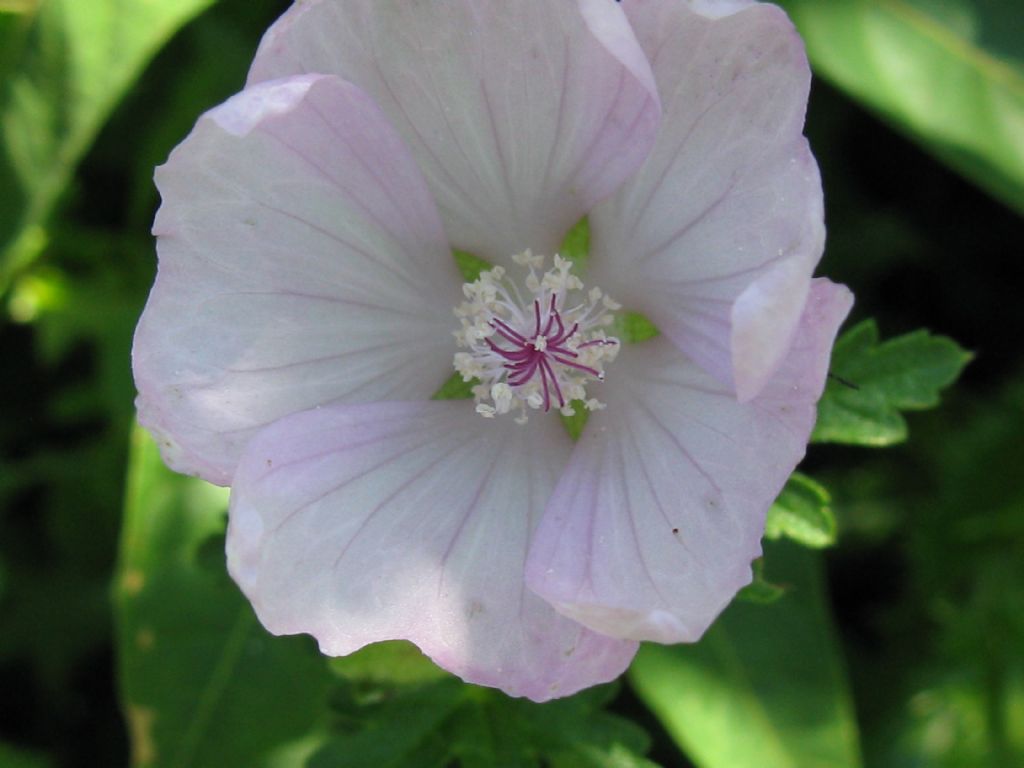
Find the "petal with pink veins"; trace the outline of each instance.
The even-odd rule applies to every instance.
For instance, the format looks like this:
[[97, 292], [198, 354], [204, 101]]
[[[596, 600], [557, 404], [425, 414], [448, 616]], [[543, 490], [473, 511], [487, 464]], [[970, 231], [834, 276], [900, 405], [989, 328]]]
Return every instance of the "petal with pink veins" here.
[[824, 280], [815, 280], [793, 345], [779, 370], [757, 398], [741, 405], [727, 388], [680, 354], [667, 339], [626, 346], [606, 382], [606, 410], [593, 414], [547, 507], [532, 544], [527, 567], [527, 584], [567, 616], [607, 636], [670, 643], [697, 640], [740, 588], [751, 580], [750, 562], [759, 555], [766, 512], [803, 454], [815, 419], [815, 406], [824, 386], [832, 342], [853, 301], [849, 290]]
[[326, 403], [429, 398], [451, 373], [451, 308], [460, 298], [460, 277], [452, 261], [440, 218], [417, 166], [381, 112], [360, 89], [333, 76], [302, 76], [252, 86], [202, 117], [191, 135], [156, 173], [163, 201], [153, 229], [158, 238], [159, 273], [135, 336], [133, 359], [141, 421], [157, 436], [169, 466], [226, 485], [246, 443], [256, 430], [282, 416]]
[[367, 644], [388, 639], [409, 639], [440, 665], [470, 682], [498, 687], [510, 694], [541, 701], [613, 679], [627, 667], [637, 644], [601, 636], [564, 617], [525, 587], [523, 572], [530, 535], [572, 447], [557, 419], [534, 418], [524, 427], [509, 419], [481, 419], [468, 401], [333, 406], [287, 417], [258, 434], [250, 443], [235, 475], [230, 505], [227, 551], [230, 571], [271, 633], [310, 633], [327, 655], [346, 655]]
[[656, 134], [659, 109], [650, 67], [619, 4], [605, 0], [314, 0], [297, 4], [266, 33], [250, 73], [250, 82], [305, 72], [326, 72], [341, 75], [369, 92], [405, 138], [425, 173], [454, 246], [499, 262], [527, 248], [551, 255], [567, 230], [597, 202], [611, 194], [644, 160]]
[[636, 310], [642, 311], [685, 353], [745, 401], [757, 395], [785, 356], [806, 300], [811, 274], [821, 255], [824, 241], [822, 190], [817, 166], [801, 133], [811, 77], [801, 41], [784, 13], [774, 5], [740, 2], [693, 4], [676, 0], [634, 0], [624, 5], [640, 42], [650, 58], [664, 110], [658, 138], [645, 164], [614, 196], [591, 213], [593, 281]]

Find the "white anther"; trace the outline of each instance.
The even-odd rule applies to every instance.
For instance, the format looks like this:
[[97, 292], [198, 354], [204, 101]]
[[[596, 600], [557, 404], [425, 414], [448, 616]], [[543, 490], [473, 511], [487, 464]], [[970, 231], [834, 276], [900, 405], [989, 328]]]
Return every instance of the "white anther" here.
[[465, 381], [479, 381], [472, 389], [477, 412], [488, 419], [514, 411], [517, 424], [526, 422], [529, 410], [556, 410], [568, 416], [578, 412], [578, 401], [591, 410], [605, 407], [597, 399], [587, 397], [586, 383], [604, 378], [604, 366], [618, 353], [618, 341], [607, 337], [602, 329], [613, 321], [609, 310], [620, 306], [596, 287], [586, 290], [579, 278], [572, 274], [572, 262], [556, 254], [552, 268], [540, 274], [545, 258], [526, 250], [511, 259], [527, 271], [521, 286], [514, 285], [501, 266], [483, 271], [478, 279], [463, 286], [464, 302], [454, 310], [461, 327], [454, 332], [455, 343], [463, 349], [454, 355], [454, 366]]

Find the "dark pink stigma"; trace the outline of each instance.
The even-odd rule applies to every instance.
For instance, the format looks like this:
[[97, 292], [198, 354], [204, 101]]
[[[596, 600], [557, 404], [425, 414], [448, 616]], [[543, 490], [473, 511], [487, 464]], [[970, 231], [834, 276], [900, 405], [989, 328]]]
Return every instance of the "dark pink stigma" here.
[[[557, 400], [559, 409], [567, 404], [556, 374], [555, 363], [584, 372], [595, 378], [603, 379], [602, 372], [574, 361], [580, 355], [564, 345], [578, 330], [578, 323], [567, 329], [557, 308], [557, 295], [553, 294], [549, 306], [543, 311], [539, 300], [534, 300], [534, 332], [531, 338], [527, 338], [499, 318], [492, 318], [490, 323], [500, 341], [504, 341], [509, 346], [500, 346], [490, 338], [484, 340], [489, 348], [506, 361], [504, 368], [509, 371], [507, 381], [511, 387], [522, 387], [539, 375], [545, 413], [551, 410], [553, 400]], [[580, 346], [591, 346], [610, 342], [596, 340]]]

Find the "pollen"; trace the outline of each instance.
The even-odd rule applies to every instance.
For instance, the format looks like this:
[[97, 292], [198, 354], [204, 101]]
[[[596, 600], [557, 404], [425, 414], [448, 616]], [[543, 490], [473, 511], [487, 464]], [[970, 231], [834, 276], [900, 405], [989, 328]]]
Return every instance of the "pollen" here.
[[575, 414], [573, 403], [578, 401], [586, 410], [603, 410], [604, 404], [587, 393], [587, 385], [604, 380], [604, 366], [618, 355], [619, 340], [606, 335], [605, 329], [613, 323], [613, 312], [622, 307], [597, 288], [585, 289], [582, 281], [572, 273], [572, 263], [556, 254], [551, 268], [544, 272], [544, 257], [526, 250], [512, 259], [524, 272], [521, 282], [513, 281], [501, 266], [482, 272], [478, 280], [463, 285], [464, 302], [454, 309], [461, 326], [454, 334], [459, 351], [454, 355], [454, 366], [465, 382], [478, 381], [473, 390], [477, 413], [487, 418], [513, 413], [517, 422], [526, 423], [530, 410], [558, 411], [567, 416]]

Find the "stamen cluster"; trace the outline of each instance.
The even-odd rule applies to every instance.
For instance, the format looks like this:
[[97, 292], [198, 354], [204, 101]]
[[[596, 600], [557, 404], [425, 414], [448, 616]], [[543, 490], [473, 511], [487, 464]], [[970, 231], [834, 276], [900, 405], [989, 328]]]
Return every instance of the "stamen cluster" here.
[[572, 403], [579, 400], [587, 410], [601, 409], [605, 405], [585, 392], [588, 381], [604, 379], [604, 364], [617, 356], [619, 341], [604, 334], [620, 306], [596, 287], [585, 292], [583, 282], [571, 272], [572, 263], [556, 254], [552, 269], [542, 273], [545, 258], [528, 251], [512, 257], [515, 263], [527, 269], [524, 294], [501, 266], [482, 272], [478, 280], [463, 285], [463, 292], [467, 300], [454, 310], [462, 326], [454, 333], [458, 346], [470, 350], [455, 354], [454, 365], [465, 381], [478, 380], [473, 389], [477, 412], [488, 418], [518, 410], [516, 421], [526, 423], [528, 409], [549, 411], [556, 406], [564, 416], [576, 413]]

